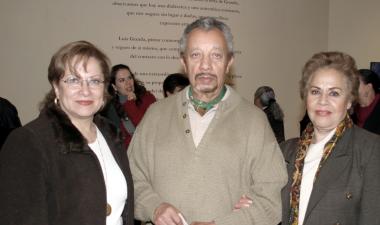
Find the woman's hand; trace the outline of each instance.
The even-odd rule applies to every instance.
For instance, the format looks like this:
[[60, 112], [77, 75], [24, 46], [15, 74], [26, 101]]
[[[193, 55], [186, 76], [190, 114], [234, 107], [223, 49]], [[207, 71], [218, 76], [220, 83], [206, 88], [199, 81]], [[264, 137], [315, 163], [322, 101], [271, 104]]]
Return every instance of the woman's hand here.
[[127, 100], [135, 100], [136, 98], [136, 96], [134, 92], [132, 91], [130, 91], [126, 93], [127, 97]]

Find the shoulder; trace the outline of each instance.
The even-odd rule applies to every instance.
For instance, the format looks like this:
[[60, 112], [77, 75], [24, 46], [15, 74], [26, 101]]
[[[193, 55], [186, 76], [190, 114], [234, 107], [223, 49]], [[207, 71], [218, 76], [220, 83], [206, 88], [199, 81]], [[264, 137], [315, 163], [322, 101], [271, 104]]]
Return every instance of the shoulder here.
[[100, 115], [96, 115], [94, 119], [94, 121], [101, 133], [106, 140], [108, 144], [111, 149], [116, 147], [120, 149], [118, 150], [123, 150], [122, 145], [122, 141], [120, 137], [120, 132], [118, 132], [118, 129], [111, 121], [104, 117]]
[[146, 91], [142, 97], [143, 101], [153, 102], [157, 101], [156, 100], [155, 96], [151, 93], [152, 92]]
[[106, 117], [100, 114], [96, 114], [98, 115], [95, 115], [94, 120], [95, 124], [100, 128], [104, 129], [109, 133], [116, 133], [117, 131], [117, 127]]
[[14, 155], [35, 155], [42, 151], [47, 145], [55, 140], [52, 135], [54, 132], [48, 120], [39, 117], [32, 121], [21, 127], [17, 128], [10, 133], [2, 147], [1, 153], [10, 156], [9, 154]]
[[37, 138], [41, 138], [45, 137], [45, 135], [49, 134], [54, 133], [53, 131], [52, 120], [47, 117], [46, 115], [42, 114], [41, 113], [38, 117], [21, 127], [15, 130], [14, 134], [15, 133], [18, 135], [24, 136], [32, 135], [36, 137]]
[[227, 109], [232, 110], [238, 109], [240, 111], [250, 111], [252, 114], [252, 111], [256, 112], [257, 111], [261, 111], [261, 110], [247, 100], [242, 97], [233, 87], [229, 86], [227, 86], [227, 92], [228, 96], [223, 99], [220, 104], [223, 107]]
[[380, 136], [361, 128], [354, 125], [355, 126], [350, 129], [349, 129], [346, 136], [344, 140], [349, 143], [354, 149], [360, 149], [361, 152], [364, 153], [368, 151], [377, 150], [375, 151], [380, 151]]
[[262, 110], [257, 107], [252, 103], [240, 96], [233, 88], [229, 87], [230, 94], [226, 100], [224, 101], [222, 105], [223, 109], [221, 109], [227, 113], [231, 113], [236, 115], [236, 117], [244, 120], [247, 122], [251, 122], [257, 125], [261, 124], [262, 125], [268, 124], [267, 118], [263, 110]]
[[0, 111], [2, 110], [6, 110], [17, 111], [15, 106], [9, 101], [7, 99], [3, 98], [0, 97]]
[[292, 157], [296, 152], [298, 147], [299, 139], [300, 138], [292, 138], [280, 143], [280, 147], [285, 159], [286, 160], [290, 160]]
[[147, 130], [154, 130], [151, 128], [158, 126], [158, 124], [164, 124], [171, 120], [175, 120], [183, 112], [185, 113], [187, 109], [188, 104], [187, 100], [182, 98], [181, 94], [176, 94], [160, 100], [153, 103], [148, 107], [138, 127], [146, 127]]
[[173, 95], [166, 98], [161, 99], [152, 103], [147, 110], [146, 115], [145, 113], [144, 117], [147, 117], [155, 115], [165, 115], [170, 112], [174, 110], [178, 104], [177, 104], [180, 100], [177, 95]]
[[376, 120], [372, 120], [375, 121], [380, 122], [380, 100], [379, 100], [373, 110], [371, 114], [372, 117], [373, 115], [373, 117], [378, 119]]
[[346, 140], [342, 144], [344, 147], [350, 149], [349, 153], [353, 159], [353, 161], [359, 163], [361, 172], [367, 171], [369, 173], [374, 173], [373, 176], [379, 176], [380, 166], [380, 136], [358, 127], [354, 125], [354, 127], [348, 130], [346, 137], [342, 137]]

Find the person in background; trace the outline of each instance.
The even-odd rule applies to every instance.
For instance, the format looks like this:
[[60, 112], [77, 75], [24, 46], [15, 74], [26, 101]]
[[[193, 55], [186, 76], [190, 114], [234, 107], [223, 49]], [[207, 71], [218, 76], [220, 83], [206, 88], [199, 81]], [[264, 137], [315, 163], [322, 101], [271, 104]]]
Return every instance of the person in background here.
[[284, 121], [283, 123], [284, 114], [280, 106], [277, 102], [275, 96], [274, 89], [268, 86], [260, 86], [256, 91], [254, 95], [254, 104], [265, 112], [272, 129], [274, 133], [278, 143], [282, 143], [285, 139], [284, 130]]
[[106, 102], [106, 88], [109, 81], [109, 59], [96, 47], [87, 41], [76, 41], [68, 44], [60, 48], [52, 57], [48, 69], [48, 79], [51, 85], [51, 89], [46, 96], [41, 106], [41, 111], [39, 117], [22, 127], [15, 130], [10, 134], [0, 153], [0, 212], [1, 224], [34, 225], [76, 225], [80, 224], [103, 225], [132, 225], [134, 216], [134, 197], [133, 183], [126, 154], [122, 147], [121, 141], [117, 139], [116, 129], [97, 113]]
[[277, 142], [264, 113], [237, 94], [225, 81], [233, 62], [232, 33], [227, 25], [213, 18], [208, 17], [197, 20], [187, 26], [180, 41], [180, 53], [182, 66], [190, 81], [190, 86], [174, 96], [162, 99], [150, 107], [136, 131], [128, 150], [135, 187], [136, 197], [136, 218], [146, 221], [150, 220], [156, 225], [183, 225], [187, 223], [194, 225], [232, 225], [277, 224], [281, 217], [281, 203], [280, 192], [286, 181], [285, 163]]
[[306, 63], [303, 69], [300, 84], [300, 91], [301, 97], [305, 102], [307, 112], [311, 121], [306, 128], [301, 137], [288, 140], [281, 145], [288, 169], [288, 182], [282, 191], [283, 210], [282, 217], [282, 225], [317, 225], [334, 224], [357, 225], [380, 224], [380, 219], [378, 215], [380, 211], [380, 147], [380, 137], [354, 125], [348, 113], [350, 108], [357, 96], [359, 81], [355, 61], [351, 56], [340, 52], [322, 52], [314, 55]]
[[21, 122], [18, 116], [18, 113], [16, 107], [10, 102], [6, 99], [0, 97], [0, 150], [7, 137], [10, 133], [13, 130], [21, 126]]
[[107, 105], [103, 111], [102, 109], [102, 115], [110, 119], [115, 126], [119, 129], [124, 140], [124, 146], [126, 151], [136, 128], [140, 122], [149, 106], [156, 101], [156, 97], [146, 90], [146, 89], [140, 81], [136, 79], [130, 68], [127, 65], [119, 64], [112, 67], [110, 81], [108, 88], [108, 92], [112, 97], [111, 101]]
[[365, 69], [359, 69], [359, 82], [360, 80], [359, 93], [358, 104], [355, 106], [354, 111], [353, 119], [355, 124], [369, 131], [380, 135], [380, 82], [377, 74], [371, 70]]
[[185, 75], [178, 73], [168, 75], [164, 80], [163, 85], [163, 93], [165, 98], [169, 96], [179, 92], [189, 85], [189, 81], [187, 77]]

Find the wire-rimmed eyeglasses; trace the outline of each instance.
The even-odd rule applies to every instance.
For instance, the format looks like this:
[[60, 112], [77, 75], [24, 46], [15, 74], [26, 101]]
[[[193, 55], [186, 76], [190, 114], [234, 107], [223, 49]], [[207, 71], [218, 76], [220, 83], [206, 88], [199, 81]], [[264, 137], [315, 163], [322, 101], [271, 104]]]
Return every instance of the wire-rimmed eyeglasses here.
[[94, 78], [82, 79], [76, 76], [70, 76], [63, 80], [64, 84], [65, 82], [70, 88], [77, 89], [78, 89], [82, 87], [84, 81], [86, 82], [88, 87], [92, 89], [97, 89], [103, 86], [104, 82], [105, 81], [97, 78]]

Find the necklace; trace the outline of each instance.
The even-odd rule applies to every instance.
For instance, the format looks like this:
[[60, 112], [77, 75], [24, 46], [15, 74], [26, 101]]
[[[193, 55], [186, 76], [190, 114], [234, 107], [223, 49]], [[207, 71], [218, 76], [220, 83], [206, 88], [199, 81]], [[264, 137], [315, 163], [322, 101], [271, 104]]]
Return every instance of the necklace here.
[[223, 86], [221, 93], [214, 99], [209, 102], [205, 102], [194, 98], [193, 94], [192, 87], [189, 88], [189, 97], [191, 102], [197, 111], [199, 110], [197, 109], [201, 109], [207, 112], [209, 110], [222, 100], [227, 90], [226, 86]]
[[[107, 180], [108, 182], [107, 170], [105, 161], [102, 149], [99, 142], [99, 138], [97, 134], [96, 140], [99, 150], [99, 151], [102, 159], [104, 171], [103, 174], [104, 174], [106, 190], [107, 190]], [[106, 206], [106, 214], [108, 217], [111, 213], [112, 211], [112, 207], [111, 206], [107, 201]]]

